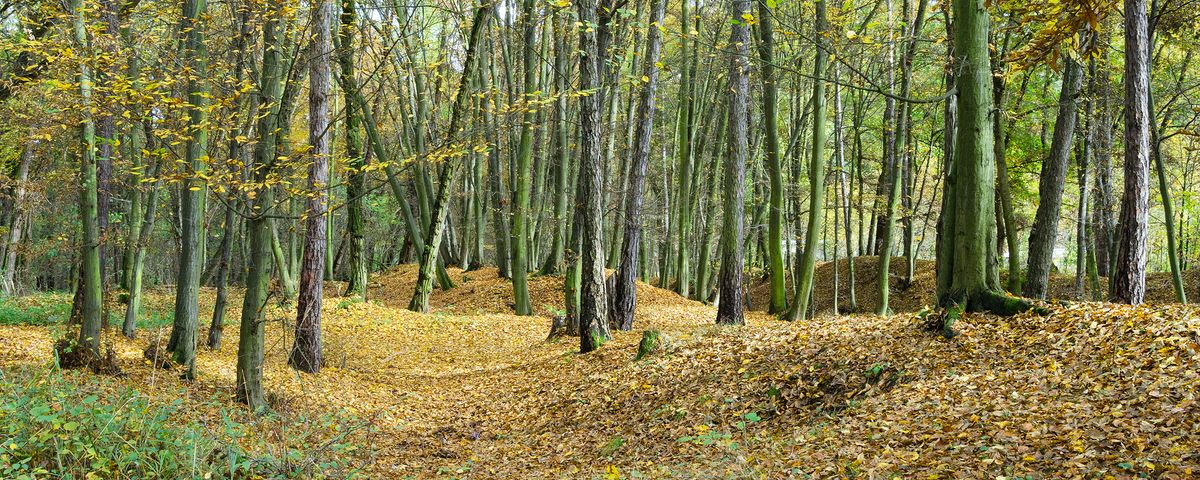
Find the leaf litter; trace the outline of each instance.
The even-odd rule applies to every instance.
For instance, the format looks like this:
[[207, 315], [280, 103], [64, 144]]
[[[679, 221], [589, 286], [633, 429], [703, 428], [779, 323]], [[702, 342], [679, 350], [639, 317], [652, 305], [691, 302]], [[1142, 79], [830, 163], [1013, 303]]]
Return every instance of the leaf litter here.
[[[317, 376], [297, 374], [285, 366], [293, 312], [277, 305], [268, 311], [266, 383], [277, 408], [300, 412], [334, 412], [366, 418], [380, 431], [366, 447], [372, 457], [366, 473], [370, 478], [852, 478], [1190, 478], [1200, 475], [1200, 368], [1200, 314], [1195, 307], [1168, 305], [1134, 307], [1092, 303], [1057, 306], [1049, 317], [968, 315], [956, 325], [962, 334], [950, 341], [924, 332], [916, 315], [823, 317], [791, 324], [751, 311], [745, 327], [717, 327], [714, 308], [641, 283], [635, 332], [619, 332], [597, 352], [581, 356], [573, 339], [546, 342], [551, 316], [562, 308], [560, 277], [531, 277], [531, 294], [538, 316], [511, 315], [511, 285], [490, 269], [467, 272], [451, 269], [457, 288], [433, 293], [431, 315], [404, 311], [415, 274], [414, 266], [402, 266], [374, 277], [368, 302], [329, 296], [323, 304], [326, 368]], [[142, 354], [157, 332], [140, 332], [136, 341], [109, 334], [126, 375], [110, 383], [139, 389], [166, 402], [178, 397], [199, 407], [215, 395], [232, 399], [237, 324], [225, 326], [226, 348], [216, 352], [201, 348], [197, 359], [198, 379], [187, 386], [171, 371], [155, 369]], [[0, 326], [0, 366], [6, 369], [46, 363], [56, 327]], [[642, 329], [657, 329], [670, 339], [666, 349], [634, 362]], [[168, 291], [152, 291], [147, 297], [149, 309], [170, 307]], [[204, 291], [201, 312], [211, 305], [213, 292]]]

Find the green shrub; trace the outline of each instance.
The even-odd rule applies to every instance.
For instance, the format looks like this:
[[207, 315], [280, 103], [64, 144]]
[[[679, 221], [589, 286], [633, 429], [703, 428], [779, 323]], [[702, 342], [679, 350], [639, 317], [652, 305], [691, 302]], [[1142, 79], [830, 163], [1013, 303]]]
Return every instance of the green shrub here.
[[[341, 417], [329, 415], [311, 419], [286, 419], [276, 416], [252, 419], [242, 410], [217, 400], [185, 408], [182, 399], [160, 402], [137, 391], [114, 384], [114, 379], [52, 371], [25, 370], [0, 374], [0, 479], [58, 479], [112, 478], [116, 479], [235, 478], [354, 478], [358, 474], [351, 464], [363, 453], [348, 439], [370, 429], [350, 426]], [[191, 414], [202, 410], [207, 414], [203, 419]]]
[[41, 293], [39, 294], [20, 297], [0, 297], [0, 325], [50, 325], [66, 323], [71, 311], [71, 295], [59, 293]]

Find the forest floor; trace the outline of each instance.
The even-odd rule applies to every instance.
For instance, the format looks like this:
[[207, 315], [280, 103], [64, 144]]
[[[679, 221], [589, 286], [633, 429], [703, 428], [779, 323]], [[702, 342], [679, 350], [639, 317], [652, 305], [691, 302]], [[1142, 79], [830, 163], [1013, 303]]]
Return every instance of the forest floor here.
[[[366, 303], [329, 295], [324, 305], [325, 369], [317, 376], [296, 374], [285, 365], [293, 312], [273, 307], [267, 331], [266, 382], [275, 409], [292, 415], [335, 414], [371, 426], [355, 437], [364, 475], [370, 478], [1111, 478], [1192, 478], [1200, 473], [1200, 309], [1178, 305], [1118, 306], [1092, 302], [1053, 307], [1051, 316], [968, 316], [956, 325], [961, 334], [950, 341], [925, 331], [918, 316], [825, 316], [791, 324], [751, 311], [744, 327], [714, 327], [715, 308], [645, 284], [639, 285], [635, 332], [619, 332], [597, 352], [580, 356], [574, 340], [546, 341], [551, 316], [562, 308], [560, 277], [532, 277], [530, 288], [536, 317], [511, 315], [511, 286], [491, 269], [451, 273], [458, 287], [433, 294], [431, 315], [404, 311], [416, 276], [412, 265], [374, 276]], [[199, 350], [198, 379], [188, 385], [174, 372], [154, 369], [141, 355], [155, 331], [141, 331], [135, 341], [108, 333], [125, 374], [105, 384], [115, 390], [132, 388], [165, 402], [181, 397], [186, 415], [205, 417], [214, 397], [231, 406], [236, 361], [237, 309], [231, 309], [222, 350]], [[43, 368], [51, 361], [51, 342], [65, 330], [62, 326], [0, 325], [0, 373]], [[662, 352], [634, 361], [642, 329], [658, 329], [668, 337]], [[147, 312], [170, 311], [171, 290], [150, 291]], [[8, 301], [33, 308], [44, 302], [69, 302], [69, 295], [42, 295]], [[893, 292], [900, 312], [930, 302]], [[67, 379], [85, 386], [93, 376], [74, 371]], [[870, 285], [868, 261], [860, 261], [860, 284]], [[202, 293], [202, 313], [211, 308], [213, 293]], [[819, 289], [831, 292], [827, 278], [819, 276]]]

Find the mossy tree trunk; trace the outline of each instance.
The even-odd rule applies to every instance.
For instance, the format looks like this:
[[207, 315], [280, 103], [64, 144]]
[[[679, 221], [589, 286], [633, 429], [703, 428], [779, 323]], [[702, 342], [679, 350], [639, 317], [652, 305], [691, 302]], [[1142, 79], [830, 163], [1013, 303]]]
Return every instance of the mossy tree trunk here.
[[958, 91], [956, 105], [957, 124], [953, 157], [945, 183], [944, 212], [941, 229], [944, 240], [940, 243], [938, 255], [939, 282], [937, 295], [940, 305], [975, 311], [990, 311], [1000, 314], [1013, 314], [1030, 307], [1028, 302], [1000, 293], [995, 267], [996, 254], [995, 201], [995, 164], [991, 110], [993, 106], [988, 39], [989, 19], [984, 0], [953, 0], [953, 38], [955, 79]]
[[264, 47], [260, 72], [258, 103], [259, 115], [256, 128], [258, 133], [251, 170], [253, 183], [260, 186], [248, 202], [250, 216], [247, 221], [247, 235], [249, 239], [248, 265], [240, 327], [236, 374], [237, 398], [256, 412], [267, 407], [263, 381], [263, 369], [265, 324], [264, 311], [268, 298], [272, 241], [271, 212], [274, 202], [273, 188], [264, 186], [275, 166], [278, 122], [284, 75], [282, 54], [284, 21], [284, 5], [277, 5], [267, 11], [262, 28]]

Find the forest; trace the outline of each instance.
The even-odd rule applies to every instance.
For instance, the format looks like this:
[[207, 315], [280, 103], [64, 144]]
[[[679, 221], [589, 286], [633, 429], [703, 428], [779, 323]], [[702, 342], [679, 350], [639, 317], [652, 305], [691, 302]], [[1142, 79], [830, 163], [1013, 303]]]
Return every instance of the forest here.
[[522, 0], [0, 0], [0, 478], [1196, 478], [1200, 473], [1200, 311], [1200, 293], [1200, 0]]

